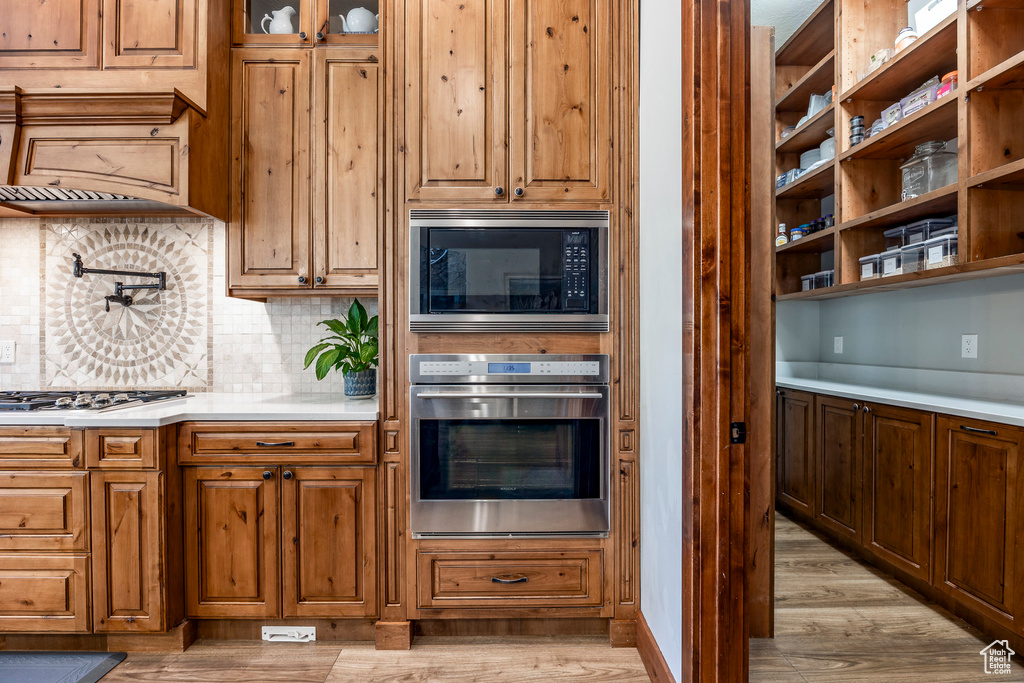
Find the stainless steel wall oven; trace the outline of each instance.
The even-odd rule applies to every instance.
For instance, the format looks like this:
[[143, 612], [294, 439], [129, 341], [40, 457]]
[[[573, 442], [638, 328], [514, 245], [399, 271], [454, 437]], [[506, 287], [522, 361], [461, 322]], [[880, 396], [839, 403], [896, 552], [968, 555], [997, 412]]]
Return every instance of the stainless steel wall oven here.
[[410, 215], [410, 331], [419, 332], [551, 331], [608, 332], [608, 211], [411, 210]]
[[610, 473], [608, 356], [602, 355], [412, 355], [410, 361], [411, 390], [411, 530], [414, 537], [439, 536], [570, 535], [606, 536], [609, 529], [609, 481]]

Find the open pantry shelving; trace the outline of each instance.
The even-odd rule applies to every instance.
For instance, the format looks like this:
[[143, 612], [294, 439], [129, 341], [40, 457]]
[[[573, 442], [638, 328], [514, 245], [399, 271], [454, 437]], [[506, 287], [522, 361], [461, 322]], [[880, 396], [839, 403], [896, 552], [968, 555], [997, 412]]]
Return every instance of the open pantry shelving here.
[[[832, 212], [835, 226], [776, 248], [776, 300], [820, 300], [1024, 272], [1024, 111], [1024, 0], [960, 0], [957, 10], [865, 77], [871, 54], [892, 46], [899, 29], [911, 24], [907, 3], [901, 0], [878, 3], [871, 0], [826, 0], [777, 52], [775, 57], [776, 169], [779, 174], [798, 165], [801, 154], [824, 141], [832, 128], [836, 143], [836, 157], [775, 191], [776, 220], [793, 228]], [[882, 251], [885, 230], [927, 218], [957, 216], [958, 264], [862, 282], [858, 259]], [[902, 202], [900, 167], [921, 143], [957, 138], [957, 183]], [[932, 77], [958, 71], [958, 89], [855, 146], [850, 144], [850, 118], [861, 115], [869, 127], [882, 111]], [[781, 132], [806, 115], [810, 96], [828, 92], [835, 85], [834, 100], [784, 139]], [[801, 292], [801, 277], [826, 269], [835, 269], [834, 287]]]

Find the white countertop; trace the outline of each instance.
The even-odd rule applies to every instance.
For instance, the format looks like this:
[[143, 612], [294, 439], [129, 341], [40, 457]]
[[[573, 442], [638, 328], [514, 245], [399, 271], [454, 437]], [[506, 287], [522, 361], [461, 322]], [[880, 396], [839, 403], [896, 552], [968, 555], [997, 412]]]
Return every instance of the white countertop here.
[[149, 428], [190, 421], [376, 421], [379, 416], [378, 397], [360, 400], [347, 399], [342, 395], [304, 394], [218, 393], [200, 393], [184, 399], [157, 403], [150, 405], [105, 412], [78, 411], [70, 410], [11, 412], [0, 412], [0, 425], [61, 425], [71, 427], [128, 427]]
[[868, 400], [890, 405], [1018, 426], [1024, 426], [1024, 405], [1011, 403], [885, 388], [825, 380], [781, 377], [775, 381], [779, 387], [852, 399]]

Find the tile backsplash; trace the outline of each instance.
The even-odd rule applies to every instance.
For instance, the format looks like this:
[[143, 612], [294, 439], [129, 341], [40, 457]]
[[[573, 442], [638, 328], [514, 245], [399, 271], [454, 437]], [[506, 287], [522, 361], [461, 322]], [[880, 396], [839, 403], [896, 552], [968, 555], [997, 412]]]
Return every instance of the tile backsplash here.
[[[352, 299], [336, 297], [280, 298], [261, 303], [228, 298], [225, 294], [225, 224], [209, 219], [88, 219], [0, 219], [0, 340], [16, 341], [15, 364], [0, 365], [0, 390], [27, 390], [43, 388], [88, 389], [131, 387], [157, 388], [180, 387], [193, 391], [341, 393], [343, 379], [335, 372], [319, 383], [311, 370], [301, 368], [306, 351], [320, 338], [319, 320], [344, 316]], [[85, 267], [167, 273], [167, 291], [134, 291], [135, 303], [127, 308], [113, 302], [107, 312], [105, 296], [113, 293], [114, 276], [88, 275], [80, 279], [72, 276], [72, 253], [81, 253]], [[377, 310], [376, 299], [361, 299], [372, 316]]]

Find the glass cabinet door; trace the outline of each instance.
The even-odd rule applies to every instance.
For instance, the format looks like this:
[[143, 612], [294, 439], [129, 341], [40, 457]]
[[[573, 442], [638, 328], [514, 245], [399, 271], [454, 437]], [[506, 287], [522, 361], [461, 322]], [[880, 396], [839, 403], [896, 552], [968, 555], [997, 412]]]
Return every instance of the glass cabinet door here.
[[317, 0], [316, 37], [317, 42], [324, 43], [366, 45], [376, 45], [379, 26], [380, 0]]
[[283, 45], [294, 46], [311, 45], [313, 41], [312, 23], [313, 19], [312, 0], [234, 0], [234, 10], [232, 20], [233, 42], [238, 45], [250, 44], [261, 45]]

